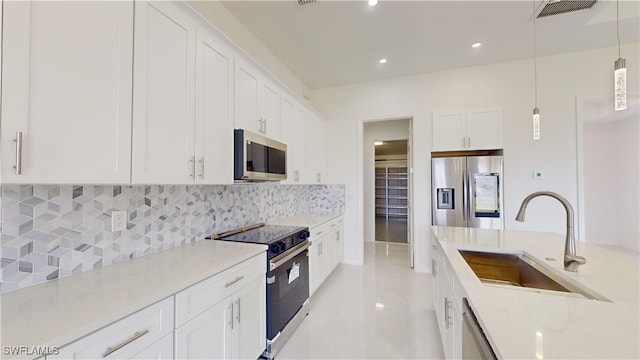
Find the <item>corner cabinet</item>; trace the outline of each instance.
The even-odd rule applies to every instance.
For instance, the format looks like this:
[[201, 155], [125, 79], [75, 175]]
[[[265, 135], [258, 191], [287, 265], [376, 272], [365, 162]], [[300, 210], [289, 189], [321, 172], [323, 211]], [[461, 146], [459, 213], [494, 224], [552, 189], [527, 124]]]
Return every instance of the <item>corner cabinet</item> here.
[[1, 127], [2, 181], [8, 183], [69, 184], [73, 183], [110, 184], [126, 184], [130, 182], [131, 127], [131, 89], [133, 50], [133, 1], [95, 2], [4, 1], [2, 38], [2, 122]]
[[486, 150], [499, 149], [503, 147], [503, 117], [501, 108], [494, 109], [472, 110], [444, 113], [433, 113], [432, 120], [432, 151], [479, 150]]

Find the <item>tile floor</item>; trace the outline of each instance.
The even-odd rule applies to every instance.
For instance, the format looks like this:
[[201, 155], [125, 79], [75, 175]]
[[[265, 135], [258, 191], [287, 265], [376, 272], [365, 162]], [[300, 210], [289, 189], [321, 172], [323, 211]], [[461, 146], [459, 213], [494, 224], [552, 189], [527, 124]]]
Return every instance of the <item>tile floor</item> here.
[[375, 240], [378, 241], [388, 242], [407, 243], [407, 218], [391, 218], [387, 219], [383, 217], [375, 217]]
[[408, 265], [408, 246], [404, 244], [376, 242], [366, 242], [365, 247], [365, 264], [361, 266], [340, 264], [312, 297], [310, 313], [277, 356], [277, 360], [292, 359], [444, 359], [431, 298], [431, 275], [414, 272]]

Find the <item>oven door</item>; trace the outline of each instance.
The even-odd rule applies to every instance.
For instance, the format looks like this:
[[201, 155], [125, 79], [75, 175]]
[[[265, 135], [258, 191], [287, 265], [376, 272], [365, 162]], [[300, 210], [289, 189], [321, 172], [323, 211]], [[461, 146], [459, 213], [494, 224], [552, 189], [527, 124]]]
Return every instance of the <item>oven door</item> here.
[[310, 241], [306, 241], [300, 244], [270, 261], [270, 270], [267, 274], [267, 339], [272, 340], [289, 322], [303, 305], [305, 301], [309, 298], [309, 283], [308, 248], [310, 245]]

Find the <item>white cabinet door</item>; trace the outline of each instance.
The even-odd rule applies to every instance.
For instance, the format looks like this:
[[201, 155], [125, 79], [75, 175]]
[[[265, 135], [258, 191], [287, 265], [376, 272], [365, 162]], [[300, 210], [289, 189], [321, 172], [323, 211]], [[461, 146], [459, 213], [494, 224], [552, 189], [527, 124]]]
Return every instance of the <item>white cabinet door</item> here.
[[326, 153], [327, 149], [326, 144], [326, 126], [324, 121], [317, 119], [314, 115], [308, 114], [306, 123], [307, 127], [306, 137], [307, 139], [306, 156], [307, 160], [307, 177], [308, 183], [322, 183], [325, 181], [326, 173]]
[[[58, 184], [81, 183], [130, 183], [132, 50], [133, 32], [133, 5], [131, 1], [99, 2], [6, 1], [3, 5], [2, 112], [2, 181], [8, 183], [54, 183]], [[14, 142], [17, 132], [22, 133], [22, 150], [20, 155]], [[20, 176], [16, 174], [16, 156], [21, 157], [22, 167]]]
[[266, 136], [273, 139], [280, 140], [280, 92], [279, 88], [268, 80], [257, 68], [240, 58], [236, 58], [235, 65], [235, 127]]
[[133, 140], [133, 167], [132, 182], [148, 184], [192, 184], [195, 168], [194, 139], [195, 43], [196, 32], [194, 24], [182, 8], [171, 2], [153, 2], [141, 1], [136, 3], [134, 77]]
[[312, 245], [308, 248], [309, 266], [309, 291], [311, 297], [320, 285], [319, 274], [319, 241], [312, 237]]
[[263, 129], [263, 124], [259, 116], [258, 110], [259, 82], [257, 71], [243, 60], [236, 58], [235, 65], [235, 128], [242, 129], [256, 133], [262, 133]]
[[220, 44], [207, 30], [203, 29], [197, 33], [196, 58], [196, 111], [195, 140], [196, 168], [195, 182], [199, 184], [228, 184], [233, 183], [233, 85], [233, 56], [230, 50]]
[[165, 360], [174, 359], [174, 338], [173, 334], [170, 334], [138, 353], [133, 356], [132, 359], [143, 360]]
[[467, 111], [467, 128], [466, 126], [468, 141], [467, 145], [469, 149], [497, 149], [502, 148], [502, 132], [503, 126], [502, 113], [502, 109], [490, 109], [486, 110], [477, 110]]
[[264, 277], [259, 277], [239, 291], [235, 297], [233, 304], [235, 306], [234, 319], [236, 323], [234, 327], [233, 341], [234, 345], [233, 358], [244, 359], [257, 359], [262, 354], [266, 347], [266, 282]]
[[434, 113], [432, 120], [432, 147], [434, 151], [439, 151], [458, 150], [466, 147], [466, 127], [465, 129], [466, 118], [464, 112], [454, 112], [450, 113]]
[[305, 138], [305, 113], [299, 104], [294, 100], [283, 95], [281, 99], [280, 119], [281, 139], [287, 146], [287, 179], [286, 184], [295, 184], [304, 183], [306, 177], [304, 171], [306, 139]]
[[175, 331], [175, 359], [231, 359], [232, 326], [233, 320], [231, 313], [233, 304], [229, 301], [222, 301], [177, 329]]
[[280, 140], [280, 91], [276, 85], [262, 78], [260, 82], [259, 105], [259, 116], [263, 124], [263, 134], [272, 139]]
[[438, 113], [434, 113], [432, 119], [432, 151], [472, 150], [489, 149], [498, 149], [502, 148], [502, 134], [503, 128], [502, 113], [502, 109], [489, 109], [485, 110], [471, 110], [464, 112]]

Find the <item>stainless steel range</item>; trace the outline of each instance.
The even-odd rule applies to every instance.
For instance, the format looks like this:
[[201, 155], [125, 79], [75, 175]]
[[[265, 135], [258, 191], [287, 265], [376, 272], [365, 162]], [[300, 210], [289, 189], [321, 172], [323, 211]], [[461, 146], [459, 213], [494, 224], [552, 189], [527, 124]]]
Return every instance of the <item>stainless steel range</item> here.
[[258, 224], [249, 227], [235, 230], [213, 236], [212, 238], [218, 240], [265, 244], [269, 246], [267, 254], [268, 263], [266, 271], [267, 329], [266, 349], [262, 356], [272, 360], [308, 313], [309, 295], [309, 280], [308, 249], [311, 243], [308, 239], [310, 234], [307, 227], [286, 226]]

